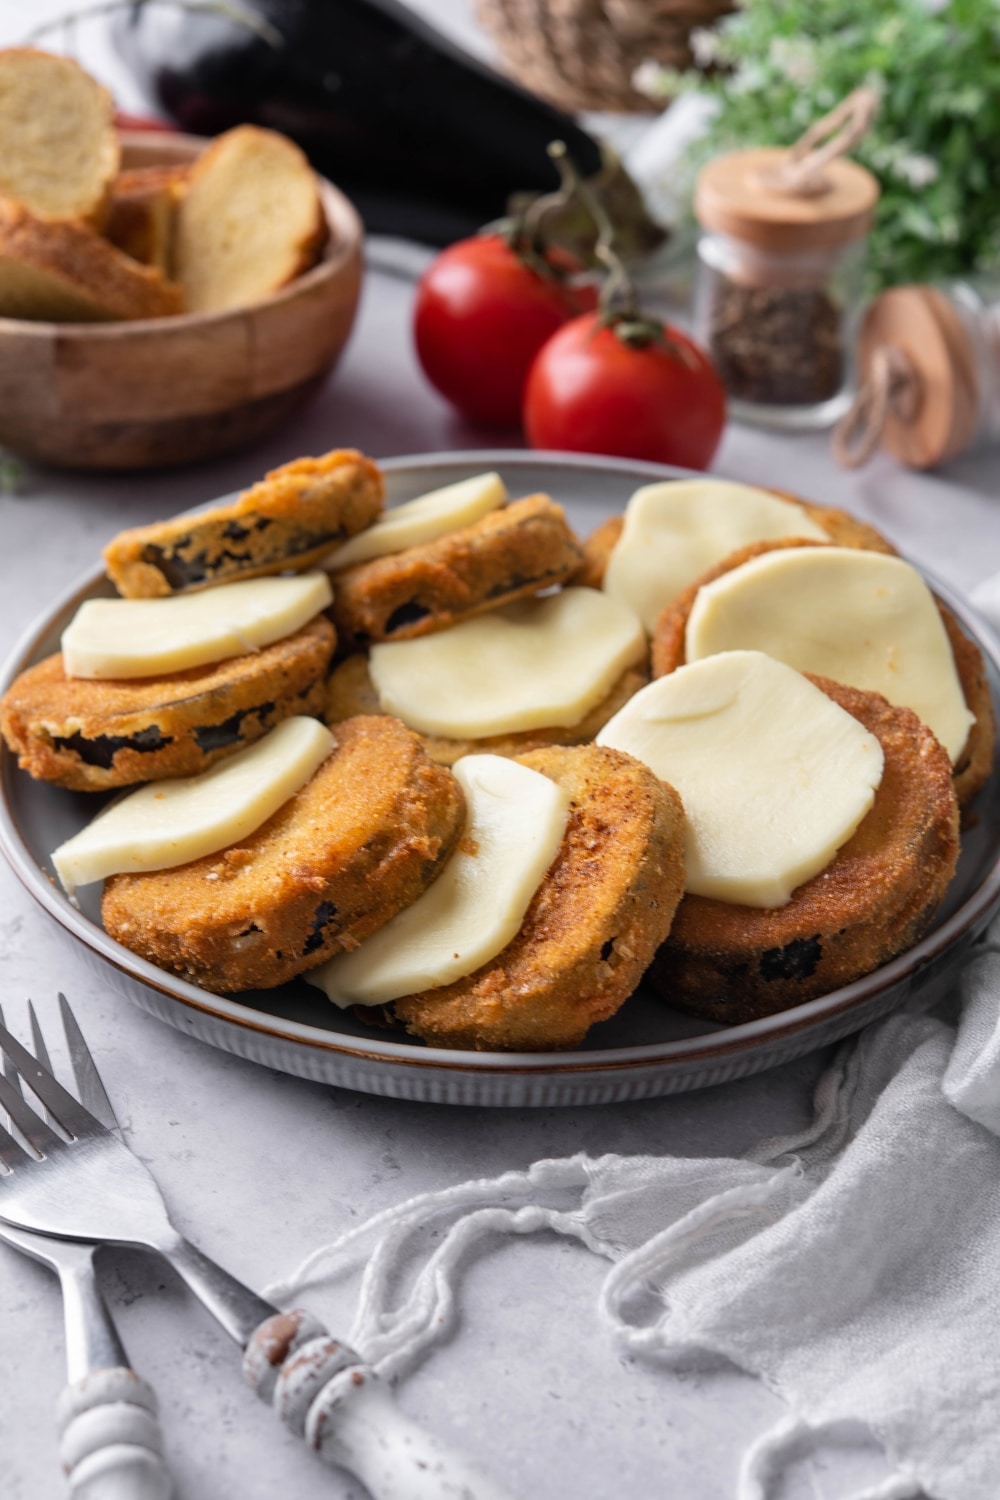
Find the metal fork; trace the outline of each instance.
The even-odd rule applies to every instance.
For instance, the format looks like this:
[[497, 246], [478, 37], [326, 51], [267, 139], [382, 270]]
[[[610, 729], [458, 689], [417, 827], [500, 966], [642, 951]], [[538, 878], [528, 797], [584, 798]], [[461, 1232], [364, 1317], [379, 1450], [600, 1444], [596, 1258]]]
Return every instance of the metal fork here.
[[[168, 1500], [172, 1488], [165, 1462], [155, 1392], [129, 1365], [128, 1357], [96, 1282], [93, 1261], [95, 1245], [48, 1237], [0, 1223], [0, 1238], [57, 1272], [63, 1296], [68, 1383], [57, 1403], [57, 1425], [60, 1437], [59, 1453], [73, 1500], [99, 1500], [112, 1494], [128, 1500]], [[63, 995], [58, 996], [77, 1091], [109, 1129], [117, 1130], [117, 1123], [82, 1036]], [[35, 1058], [51, 1072], [51, 1062], [33, 1006], [28, 1003]], [[2, 1075], [20, 1093], [18, 1074], [5, 1058]]]
[[9, 1132], [0, 1128], [0, 1220], [48, 1236], [148, 1246], [165, 1256], [218, 1322], [244, 1350], [244, 1374], [259, 1396], [272, 1405], [285, 1424], [329, 1463], [352, 1471], [378, 1500], [512, 1500], [508, 1493], [398, 1410], [387, 1387], [350, 1347], [334, 1339], [313, 1316], [302, 1310], [283, 1313], [250, 1290], [188, 1242], [171, 1223], [158, 1186], [145, 1166], [0, 1023], [0, 1048], [64, 1134], [58, 1134], [26, 1102], [19, 1090], [0, 1075], [0, 1102], [28, 1147], [26, 1151]]

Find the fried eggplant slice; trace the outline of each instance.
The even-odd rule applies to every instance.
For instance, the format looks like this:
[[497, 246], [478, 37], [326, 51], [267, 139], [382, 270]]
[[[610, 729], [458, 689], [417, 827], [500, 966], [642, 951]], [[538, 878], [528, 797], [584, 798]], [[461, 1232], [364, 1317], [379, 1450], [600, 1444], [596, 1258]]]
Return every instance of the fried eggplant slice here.
[[565, 580], [580, 565], [581, 551], [560, 507], [543, 494], [523, 498], [487, 514], [479, 521], [425, 543], [336, 572], [336, 558], [331, 559], [335, 597], [331, 612], [344, 648], [357, 650], [376, 642], [404, 640], [439, 631], [465, 619], [533, 595]]
[[[979, 648], [963, 631], [953, 613], [941, 601], [935, 599], [951, 646], [959, 681], [966, 704], [974, 720], [965, 744], [953, 768], [955, 788], [960, 805], [964, 808], [982, 787], [991, 773], [995, 748], [995, 719], [984, 659]], [[756, 557], [775, 550], [826, 545], [810, 540], [784, 539], [752, 544], [733, 553], [698, 579], [661, 613], [652, 641], [652, 676], [656, 678], [666, 675], [686, 663], [685, 638], [688, 619], [700, 588]]]
[[683, 890], [684, 815], [678, 795], [633, 757], [605, 747], [546, 748], [517, 757], [519, 763], [551, 778], [571, 794], [571, 808], [563, 844], [527, 910], [520, 932], [495, 959], [461, 981], [405, 997], [380, 1010], [412, 1033], [437, 1046], [485, 1050], [554, 1050], [578, 1046], [591, 1025], [612, 1015], [631, 994], [669, 928]]
[[656, 955], [646, 980], [666, 1002], [713, 1021], [735, 1024], [776, 1013], [845, 985], [876, 969], [917, 942], [927, 930], [954, 874], [959, 851], [959, 820], [949, 758], [933, 734], [911, 710], [890, 705], [883, 697], [813, 676], [809, 679], [878, 738], [885, 756], [883, 777], [871, 809], [825, 870], [799, 887], [785, 906], [774, 909], [753, 908], [688, 894], [682, 901], [667, 941]]
[[452, 773], [428, 761], [413, 733], [391, 718], [358, 718], [337, 727], [335, 749], [306, 786], [240, 845], [170, 870], [113, 877], [105, 883], [101, 915], [110, 936], [149, 961], [204, 988], [225, 993], [277, 986], [363, 941], [428, 887], [462, 831], [465, 799]]
[[320, 615], [301, 630], [257, 652], [158, 677], [110, 681], [67, 677], [61, 654], [52, 655], [19, 676], [0, 702], [0, 732], [30, 776], [77, 791], [103, 791], [139, 783], [195, 774], [256, 739], [287, 717], [301, 713], [322, 717], [326, 699], [326, 675], [337, 640], [330, 622]]
[[[428, 755], [437, 763], [449, 766], [466, 754], [489, 753], [513, 757], [549, 745], [574, 745], [588, 743], [625, 703], [649, 681], [649, 675], [644, 663], [625, 670], [606, 697], [574, 726], [553, 726], [472, 740], [461, 740], [421, 734], [420, 738]], [[329, 680], [326, 719], [331, 728], [355, 714], [378, 714], [383, 712], [368, 670], [367, 656], [360, 653], [348, 657], [336, 667]]]
[[[896, 548], [875, 528], [842, 510], [805, 501], [789, 492], [771, 487], [770, 493], [800, 507], [805, 516], [827, 532], [831, 544], [842, 547], [851, 547], [896, 555]], [[602, 586], [610, 554], [620, 538], [624, 523], [623, 515], [615, 515], [600, 524], [583, 543], [583, 563], [571, 580], [572, 584], [598, 588]]]
[[236, 580], [310, 568], [335, 547], [372, 523], [383, 509], [384, 487], [381, 472], [374, 463], [356, 450], [335, 450], [319, 457], [303, 457], [272, 471], [231, 504], [121, 532], [103, 549], [107, 572], [120, 594], [127, 598], [160, 597]]

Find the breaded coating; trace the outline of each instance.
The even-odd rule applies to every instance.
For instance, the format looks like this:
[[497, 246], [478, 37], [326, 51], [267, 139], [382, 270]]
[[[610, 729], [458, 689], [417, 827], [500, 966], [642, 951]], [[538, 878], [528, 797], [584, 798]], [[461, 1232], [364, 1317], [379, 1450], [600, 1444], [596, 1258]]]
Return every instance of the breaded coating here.
[[400, 552], [366, 561], [336, 573], [336, 554], [327, 563], [333, 572], [334, 600], [331, 612], [344, 648], [357, 650], [376, 642], [404, 640], [433, 633], [473, 616], [529, 596], [567, 579], [579, 564], [582, 552], [561, 508], [547, 496], [538, 493], [489, 512], [477, 522]]
[[108, 934], [142, 957], [207, 989], [226, 992], [275, 987], [363, 941], [428, 887], [459, 837], [464, 819], [464, 796], [453, 775], [428, 761], [415, 737], [398, 720], [359, 718], [338, 726], [335, 750], [306, 785], [241, 845], [162, 872], [117, 875], [105, 883], [102, 918]]
[[[804, 501], [790, 492], [770, 487], [768, 492], [800, 507], [807, 517], [826, 531], [832, 545], [876, 551], [897, 556], [893, 545], [873, 527], [841, 510]], [[601, 588], [611, 552], [620, 538], [624, 523], [623, 515], [615, 515], [599, 525], [583, 544], [584, 563], [570, 581], [575, 585]]]
[[954, 873], [959, 853], [959, 820], [949, 758], [934, 736], [910, 709], [892, 706], [882, 697], [811, 676], [813, 682], [878, 738], [884, 753], [884, 773], [871, 810], [825, 870], [799, 887], [788, 904], [776, 909], [753, 908], [688, 894], [680, 905], [670, 936], [655, 958], [647, 979], [667, 1003], [712, 1020], [736, 1024], [787, 1009], [865, 976], [917, 942], [926, 931]]
[[[955, 790], [963, 808], [985, 783], [991, 772], [995, 747], [995, 720], [983, 656], [977, 645], [965, 635], [951, 611], [939, 601], [935, 600], [951, 645], [960, 685], [968, 708], [975, 718], [967, 740], [954, 766]], [[814, 540], [784, 539], [751, 544], [731, 554], [716, 567], [705, 573], [660, 614], [652, 640], [652, 676], [656, 678], [666, 675], [686, 663], [685, 636], [688, 619], [700, 588], [756, 557], [775, 550], [828, 545]]]
[[[594, 739], [600, 730], [649, 679], [647, 665], [643, 662], [626, 669], [605, 698], [575, 725], [550, 727], [503, 734], [476, 740], [462, 740], [423, 734], [419, 736], [427, 753], [436, 763], [449, 766], [466, 754], [489, 753], [512, 757], [549, 745], [582, 745]], [[359, 653], [348, 657], [336, 667], [329, 680], [325, 721], [334, 729], [339, 722], [359, 713], [378, 714], [383, 712], [369, 673], [367, 656]]]
[[591, 1025], [612, 1015], [631, 994], [668, 931], [683, 890], [684, 815], [679, 796], [635, 758], [610, 748], [591, 746], [542, 749], [517, 757], [518, 762], [548, 777], [571, 793], [570, 817], [560, 850], [531, 902], [518, 936], [493, 960], [463, 980], [397, 1000], [384, 1009], [412, 1033], [435, 1045], [480, 1050], [554, 1050], [578, 1046]]
[[272, 471], [231, 504], [118, 533], [103, 551], [107, 572], [120, 594], [127, 598], [156, 597], [199, 589], [219, 583], [309, 568], [321, 560], [331, 549], [371, 524], [383, 508], [384, 486], [380, 469], [356, 450], [334, 450], [322, 456], [300, 458]]
[[967, 706], [975, 718], [965, 745], [953, 768], [953, 779], [960, 806], [964, 808], [986, 783], [992, 771], [996, 739], [995, 718], [983, 655], [978, 646], [965, 634], [951, 610], [941, 602], [937, 602], [954, 657], [958, 675]]
[[326, 694], [326, 673], [337, 641], [332, 625], [322, 615], [297, 632], [253, 653], [157, 677], [111, 681], [67, 677], [61, 654], [53, 655], [20, 675], [0, 702], [0, 731], [24, 770], [35, 778], [78, 791], [103, 791], [139, 783], [195, 774], [255, 740], [286, 718], [299, 713], [322, 717]]

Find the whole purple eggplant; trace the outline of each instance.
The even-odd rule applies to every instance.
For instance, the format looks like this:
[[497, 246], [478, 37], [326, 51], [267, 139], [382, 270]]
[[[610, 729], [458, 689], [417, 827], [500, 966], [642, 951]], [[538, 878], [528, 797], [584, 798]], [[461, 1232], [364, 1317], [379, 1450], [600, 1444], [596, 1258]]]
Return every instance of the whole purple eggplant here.
[[603, 156], [598, 142], [569, 117], [489, 69], [396, 0], [240, 0], [240, 7], [268, 23], [268, 37], [237, 19], [215, 12], [200, 13], [134, 0], [111, 23], [117, 48], [151, 99], [185, 131], [211, 135], [246, 121], [283, 131], [303, 147], [318, 170], [341, 186], [358, 206], [370, 231], [402, 235], [438, 245], [462, 236], [504, 213], [509, 195], [519, 191], [548, 191], [558, 184], [545, 147], [555, 137], [564, 141], [579, 170], [588, 178], [600, 170]]

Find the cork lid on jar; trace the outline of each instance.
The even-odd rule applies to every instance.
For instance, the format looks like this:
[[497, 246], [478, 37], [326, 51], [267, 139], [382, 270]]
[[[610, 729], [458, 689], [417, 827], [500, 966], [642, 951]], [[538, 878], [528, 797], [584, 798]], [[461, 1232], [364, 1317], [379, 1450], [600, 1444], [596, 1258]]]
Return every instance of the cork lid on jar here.
[[867, 169], [841, 156], [825, 162], [817, 171], [802, 170], [807, 159], [796, 154], [798, 147], [742, 150], [717, 157], [703, 168], [696, 183], [695, 212], [702, 227], [748, 242], [760, 250], [789, 253], [832, 248], [863, 238], [871, 225], [879, 195], [879, 183]]

